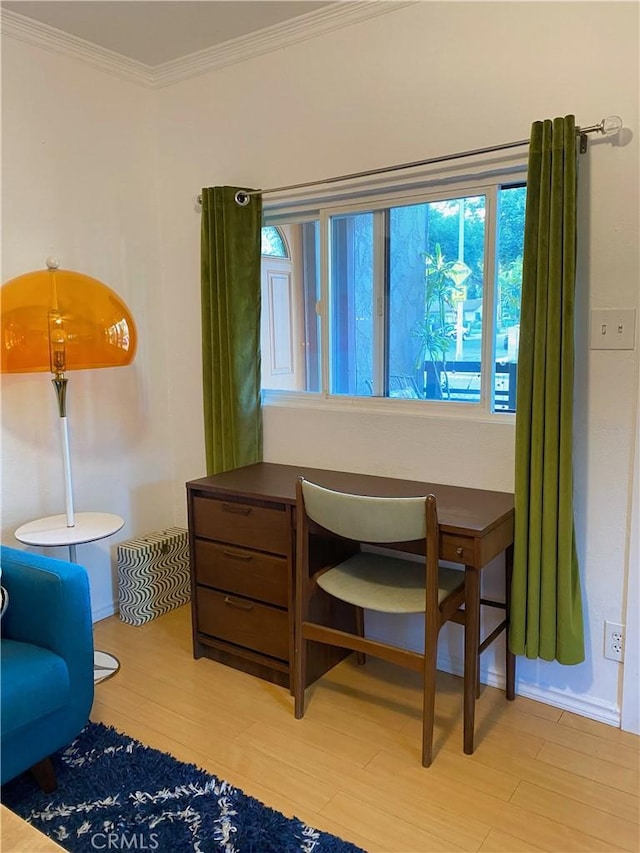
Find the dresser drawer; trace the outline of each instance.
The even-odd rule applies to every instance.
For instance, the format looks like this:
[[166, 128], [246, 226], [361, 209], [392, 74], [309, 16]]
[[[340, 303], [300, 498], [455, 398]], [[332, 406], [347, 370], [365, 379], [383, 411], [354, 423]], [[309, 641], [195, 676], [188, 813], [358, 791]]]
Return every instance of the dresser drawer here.
[[198, 621], [198, 630], [213, 637], [283, 660], [289, 660], [288, 623], [287, 610], [280, 610], [251, 600], [202, 587], [197, 587]]
[[284, 607], [288, 607], [288, 564], [285, 558], [215, 543], [197, 538], [194, 545], [196, 582], [238, 595], [255, 599]]
[[202, 497], [194, 497], [192, 505], [194, 532], [196, 536], [258, 549], [285, 556], [289, 554], [291, 537], [289, 516], [285, 510]]

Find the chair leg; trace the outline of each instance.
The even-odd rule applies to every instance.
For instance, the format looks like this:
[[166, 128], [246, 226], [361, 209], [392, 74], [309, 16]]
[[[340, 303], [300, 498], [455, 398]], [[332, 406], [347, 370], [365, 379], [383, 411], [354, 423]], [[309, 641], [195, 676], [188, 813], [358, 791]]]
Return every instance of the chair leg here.
[[[356, 627], [356, 631], [359, 637], [364, 637], [364, 610], [360, 607], [355, 607]], [[364, 665], [366, 662], [366, 654], [362, 652], [356, 652], [356, 660], [358, 665]]]
[[299, 626], [295, 642], [293, 673], [294, 711], [296, 719], [301, 719], [304, 715], [304, 700], [306, 676], [306, 652], [307, 642], [301, 635], [301, 626]]
[[478, 655], [480, 596], [479, 572], [471, 567], [465, 567], [465, 642], [464, 689], [463, 749], [465, 754], [472, 754], [474, 750], [474, 729], [477, 673], [478, 669]]
[[[481, 687], [480, 674], [480, 654], [479, 650], [477, 655], [476, 672], [476, 687], [475, 694], [476, 700], [480, 698]], [[478, 650], [480, 645], [481, 639], [481, 620], [479, 617], [478, 622]]]
[[31, 767], [30, 771], [39, 786], [43, 792], [49, 794], [57, 789], [57, 782], [53, 765], [51, 758], [47, 757]]
[[425, 642], [423, 684], [423, 728], [422, 751], [422, 766], [427, 767], [431, 766], [433, 755], [433, 738], [435, 715], [436, 676], [438, 629], [435, 618], [427, 618], [427, 624], [425, 628]]
[[[303, 525], [299, 520], [297, 532], [297, 548], [295, 586], [293, 609], [293, 656], [291, 676], [294, 699], [294, 712], [296, 720], [302, 718], [304, 714], [304, 696], [306, 681], [306, 642], [303, 636], [302, 626], [307, 608], [307, 601], [303, 581], [308, 573], [308, 546], [305, 541], [302, 530]], [[300, 490], [299, 482], [296, 490]], [[304, 560], [304, 567], [300, 562]]]

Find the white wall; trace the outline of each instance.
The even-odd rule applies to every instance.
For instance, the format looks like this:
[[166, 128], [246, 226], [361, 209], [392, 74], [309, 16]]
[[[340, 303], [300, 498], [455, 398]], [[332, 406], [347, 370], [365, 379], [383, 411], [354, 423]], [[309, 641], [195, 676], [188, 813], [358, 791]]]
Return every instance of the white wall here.
[[630, 510], [629, 565], [626, 594], [627, 599], [624, 676], [621, 707], [621, 728], [640, 735], [640, 626], [638, 618], [638, 603], [640, 599], [640, 394], [636, 413], [635, 452], [632, 496]]
[[[268, 188], [527, 137], [532, 120], [574, 112], [579, 123], [590, 124], [618, 112], [628, 128], [621, 146], [596, 141], [582, 164], [580, 262], [578, 301], [576, 437], [576, 518], [584, 591], [588, 659], [583, 665], [569, 668], [541, 662], [518, 661], [520, 690], [610, 721], [618, 718], [621, 666], [602, 658], [603, 620], [623, 621], [625, 560], [637, 353], [589, 352], [587, 334], [589, 307], [638, 305], [637, 208], [638, 164], [638, 8], [630, 3], [424, 3], [172, 86], [163, 93], [159, 116], [162, 229], [172, 239], [163, 269], [168, 281], [185, 280], [190, 286], [174, 291], [173, 312], [194, 332], [199, 321], [198, 268], [199, 217], [193, 213], [192, 199], [202, 186], [224, 183]], [[265, 459], [444, 481], [498, 490], [513, 488], [513, 426], [502, 423], [480, 425], [453, 420], [269, 407], [264, 412]], [[200, 343], [195, 333], [181, 353], [182, 377], [172, 390], [172, 412], [195, 414], [175, 462], [186, 478], [202, 473], [200, 374], [186, 368], [197, 363]], [[455, 625], [443, 647], [455, 667], [460, 651]], [[501, 665], [487, 658], [485, 677], [494, 678]], [[370, 619], [369, 630], [384, 630]]]
[[[167, 319], [161, 291], [156, 202], [156, 143], [154, 129], [155, 100], [148, 91], [58, 54], [3, 37], [2, 62], [2, 281], [44, 266], [47, 255], [58, 255], [61, 266], [94, 276], [114, 289], [130, 307], [140, 333], [137, 359], [128, 368], [70, 372], [67, 398], [76, 511], [102, 511], [120, 514], [127, 522], [117, 535], [97, 543], [78, 546], [78, 560], [89, 568], [94, 618], [112, 613], [117, 593], [113, 569], [116, 542], [171, 524], [173, 517], [170, 494], [174, 475], [168, 430], [168, 401], [165, 377], [168, 354], [163, 330]], [[12, 532], [25, 521], [65, 511], [57, 409], [49, 374], [2, 375], [2, 542], [17, 546]], [[48, 552], [66, 558], [66, 547]]]
[[[576, 436], [576, 519], [586, 611], [587, 662], [571, 669], [540, 662], [518, 661], [519, 690], [612, 722], [619, 717], [622, 666], [602, 658], [602, 620], [624, 621], [631, 460], [637, 380], [637, 353], [589, 352], [587, 337], [589, 307], [638, 305], [638, 7], [630, 3], [422, 3], [153, 92], [140, 90], [74, 62], [7, 40], [3, 61], [3, 154], [5, 162], [3, 280], [39, 265], [54, 247], [64, 264], [100, 277], [124, 295], [140, 324], [141, 352], [133, 367], [87, 375], [80, 399], [88, 435], [73, 433], [78, 507], [120, 512], [128, 519], [127, 535], [186, 521], [184, 481], [204, 474], [200, 357], [199, 216], [193, 201], [202, 186], [225, 184], [272, 187], [527, 137], [532, 120], [573, 112], [582, 124], [619, 112], [627, 129], [620, 145], [596, 141], [581, 163], [580, 266], [578, 297]], [[513, 486], [513, 426], [505, 422], [473, 424], [446, 418], [403, 417], [269, 407], [265, 412], [265, 459], [453, 482], [501, 491]], [[54, 405], [34, 424], [30, 413], [42, 400], [46, 377], [5, 377], [3, 417], [4, 499], [3, 525], [6, 542], [19, 522], [59, 509], [61, 491], [49, 485], [58, 445], [47, 429]], [[454, 625], [441, 650], [454, 668], [461, 652]], [[484, 677], [498, 680], [501, 666], [489, 657]], [[68, 120], [42, 121], [54, 102]], [[100, 438], [108, 447], [104, 463], [94, 457]], [[156, 179], [160, 187], [156, 206], [150, 195]], [[497, 584], [498, 565], [489, 580]]]

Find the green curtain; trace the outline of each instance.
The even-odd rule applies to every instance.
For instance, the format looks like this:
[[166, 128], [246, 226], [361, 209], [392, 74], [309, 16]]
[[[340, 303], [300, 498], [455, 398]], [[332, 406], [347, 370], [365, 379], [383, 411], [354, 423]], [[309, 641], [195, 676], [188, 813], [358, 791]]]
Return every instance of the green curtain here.
[[574, 534], [572, 443], [574, 367], [574, 305], [576, 250], [577, 142], [574, 116], [533, 123], [531, 132], [528, 169], [517, 395], [515, 477], [515, 540], [509, 641], [512, 653], [574, 665], [584, 660], [583, 622], [579, 570]]
[[260, 282], [262, 202], [260, 195], [251, 195], [248, 205], [242, 206], [235, 201], [236, 187], [215, 187], [202, 189], [201, 256], [201, 287], [204, 419], [207, 475], [213, 474], [262, 461], [262, 417], [260, 401]]

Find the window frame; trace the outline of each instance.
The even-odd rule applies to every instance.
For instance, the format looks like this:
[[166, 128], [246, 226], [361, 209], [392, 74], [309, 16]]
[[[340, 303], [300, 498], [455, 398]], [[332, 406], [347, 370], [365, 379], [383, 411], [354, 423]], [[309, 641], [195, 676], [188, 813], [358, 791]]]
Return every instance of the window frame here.
[[[515, 412], [493, 409], [495, 358], [496, 293], [498, 272], [497, 235], [499, 212], [498, 193], [501, 188], [526, 184], [527, 164], [525, 159], [513, 156], [501, 165], [493, 163], [487, 170], [484, 164], [477, 164], [477, 171], [460, 174], [459, 167], [436, 173], [411, 175], [391, 186], [350, 185], [332, 194], [326, 191], [315, 198], [276, 197], [264, 206], [264, 225], [295, 224], [312, 221], [319, 221], [320, 295], [316, 308], [320, 321], [321, 347], [321, 391], [283, 391], [272, 389], [262, 389], [262, 405], [329, 410], [410, 415], [419, 417], [470, 420], [482, 422], [513, 424]], [[441, 400], [418, 400], [384, 396], [361, 396], [330, 393], [330, 309], [330, 268], [331, 249], [330, 220], [332, 216], [368, 212], [374, 213], [374, 229], [378, 227], [376, 214], [393, 207], [449, 200], [478, 195], [485, 195], [483, 320], [480, 400], [476, 402]], [[374, 258], [375, 318], [376, 336], [384, 342], [384, 313], [388, 308], [384, 291], [385, 240], [374, 240]], [[374, 389], [382, 389], [384, 384], [384, 343], [379, 349], [374, 372]]]

